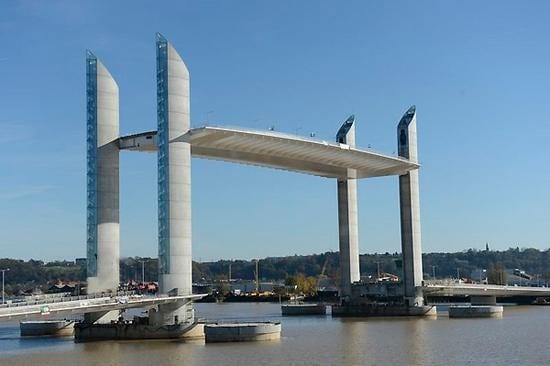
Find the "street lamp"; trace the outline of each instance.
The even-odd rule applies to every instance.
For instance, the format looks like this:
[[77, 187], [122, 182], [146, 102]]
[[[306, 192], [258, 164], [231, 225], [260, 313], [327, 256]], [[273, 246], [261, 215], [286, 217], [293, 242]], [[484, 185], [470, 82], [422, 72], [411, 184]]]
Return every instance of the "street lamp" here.
[[140, 259], [142, 260], [138, 260], [136, 261], [141, 262], [142, 266], [142, 279], [141, 283], [143, 284], [145, 283], [144, 278], [144, 265], [145, 263], [150, 261], [154, 261], [155, 260], [150, 258], [148, 259], [144, 259], [146, 260]]
[[0, 269], [0, 270], [2, 273], [2, 304], [5, 304], [5, 295], [4, 282], [5, 272], [10, 271], [10, 269], [8, 268], [4, 269]]
[[486, 269], [480, 269], [480, 279], [479, 281], [481, 285], [482, 283], [482, 274], [486, 272]]

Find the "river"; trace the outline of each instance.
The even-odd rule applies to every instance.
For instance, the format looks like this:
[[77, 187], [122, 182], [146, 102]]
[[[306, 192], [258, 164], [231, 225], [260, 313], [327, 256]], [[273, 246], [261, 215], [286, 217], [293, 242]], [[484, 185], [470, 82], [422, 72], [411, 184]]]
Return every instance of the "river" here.
[[550, 365], [550, 306], [534, 306], [505, 307], [503, 317], [494, 319], [449, 319], [444, 311], [436, 318], [343, 319], [327, 317], [281, 317], [279, 304], [250, 303], [228, 304], [196, 304], [197, 315], [208, 320], [280, 320], [282, 324], [282, 338], [277, 341], [220, 344], [186, 343], [175, 341], [116, 341], [75, 344], [71, 338], [19, 338], [19, 324], [13, 323], [0, 324], [0, 365], [57, 365], [133, 365], [176, 365], [180, 366], [205, 365], [485, 365]]

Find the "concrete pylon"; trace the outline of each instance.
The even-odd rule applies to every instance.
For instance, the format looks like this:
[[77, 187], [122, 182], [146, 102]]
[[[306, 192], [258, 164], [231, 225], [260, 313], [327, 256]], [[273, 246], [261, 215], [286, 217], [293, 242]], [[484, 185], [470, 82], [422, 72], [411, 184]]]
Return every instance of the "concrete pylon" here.
[[[159, 279], [161, 292], [182, 295], [192, 295], [192, 251], [191, 228], [191, 152], [189, 143], [172, 141], [190, 129], [189, 73], [182, 59], [173, 46], [162, 35], [157, 34], [156, 44], [157, 64], [157, 111], [158, 133], [158, 214], [159, 236]], [[192, 303], [188, 305], [177, 304], [160, 307], [158, 321], [165, 324], [194, 322]]]
[[[423, 276], [422, 261], [421, 236], [419, 190], [419, 176], [418, 170], [413, 170], [399, 177], [400, 214], [404, 293], [406, 303], [410, 306], [420, 306], [424, 304], [422, 289]], [[417, 146], [416, 115], [416, 110], [413, 105], [403, 116], [400, 121], [397, 128], [398, 138], [398, 150], [399, 156], [418, 163]]]
[[[342, 300], [348, 300], [351, 295], [351, 284], [360, 280], [358, 236], [357, 187], [356, 174], [355, 170], [349, 169], [348, 174], [349, 179], [337, 179], [339, 235], [340, 275], [340, 295]], [[355, 147], [355, 118], [352, 114], [343, 124], [340, 128], [336, 136], [336, 141], [342, 144], [346, 144], [351, 147]]]
[[117, 84], [107, 69], [92, 52], [88, 51], [86, 59], [87, 75], [87, 204], [87, 269], [88, 293], [104, 292], [111, 291], [116, 292], [119, 285], [119, 240], [120, 236], [119, 221], [119, 150], [116, 142], [119, 137], [119, 90]]

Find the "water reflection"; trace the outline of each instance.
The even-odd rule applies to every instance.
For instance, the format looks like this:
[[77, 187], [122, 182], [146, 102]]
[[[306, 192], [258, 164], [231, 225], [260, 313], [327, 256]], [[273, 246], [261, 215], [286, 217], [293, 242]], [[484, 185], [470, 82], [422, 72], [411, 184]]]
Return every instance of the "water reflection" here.
[[204, 342], [192, 343], [187, 343], [176, 340], [150, 340], [148, 341], [127, 341], [105, 342], [94, 342], [82, 344], [82, 351], [89, 357], [93, 357], [99, 360], [108, 361], [109, 364], [116, 365], [130, 364], [133, 365], [153, 365], [160, 364], [170, 366], [176, 366], [187, 365], [191, 366], [200, 364], [196, 359], [195, 350], [199, 347], [204, 347]]
[[350, 320], [348, 318], [346, 321], [342, 321], [342, 325], [341, 338], [343, 355], [345, 360], [345, 364], [358, 365], [363, 363], [365, 350], [363, 342], [368, 343], [367, 322]]

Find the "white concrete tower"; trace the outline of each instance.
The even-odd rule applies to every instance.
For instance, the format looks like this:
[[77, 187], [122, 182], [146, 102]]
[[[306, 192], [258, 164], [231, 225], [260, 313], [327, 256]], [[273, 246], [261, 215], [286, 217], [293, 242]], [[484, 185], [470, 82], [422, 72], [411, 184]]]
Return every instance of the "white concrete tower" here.
[[[419, 190], [419, 174], [417, 168], [399, 177], [400, 212], [403, 274], [404, 290], [405, 302], [410, 306], [420, 306], [424, 304], [422, 289], [423, 274], [422, 263], [421, 236]], [[403, 116], [400, 121], [397, 128], [398, 138], [398, 155], [413, 162], [418, 162], [417, 147], [416, 116], [416, 110], [413, 105]]]
[[[359, 254], [358, 243], [358, 222], [357, 199], [357, 187], [356, 174], [355, 170], [348, 169], [348, 176], [350, 179], [343, 180], [339, 178], [337, 181], [339, 234], [340, 272], [341, 279], [340, 292], [341, 299], [348, 300], [351, 295], [351, 284], [360, 280]], [[351, 147], [355, 147], [355, 118], [352, 114], [344, 123], [339, 130], [336, 136], [336, 141], [341, 144], [345, 144]]]
[[111, 291], [117, 291], [119, 284], [119, 151], [117, 143], [119, 136], [119, 90], [117, 84], [105, 66], [99, 61], [95, 55], [88, 51], [86, 60], [87, 68], [87, 242], [87, 263], [88, 293]]
[[[158, 133], [158, 208], [159, 242], [159, 270], [160, 292], [165, 293], [170, 292], [179, 295], [192, 295], [192, 248], [191, 225], [191, 152], [189, 143], [173, 141], [190, 129], [190, 106], [189, 73], [182, 59], [172, 45], [162, 35], [157, 34], [156, 48], [157, 56], [157, 111]], [[178, 306], [161, 308], [163, 323], [193, 322], [192, 306]]]

